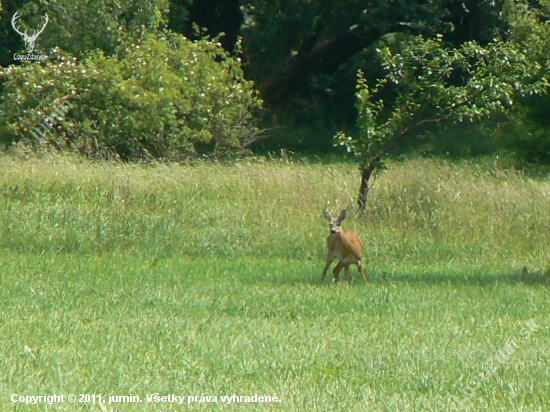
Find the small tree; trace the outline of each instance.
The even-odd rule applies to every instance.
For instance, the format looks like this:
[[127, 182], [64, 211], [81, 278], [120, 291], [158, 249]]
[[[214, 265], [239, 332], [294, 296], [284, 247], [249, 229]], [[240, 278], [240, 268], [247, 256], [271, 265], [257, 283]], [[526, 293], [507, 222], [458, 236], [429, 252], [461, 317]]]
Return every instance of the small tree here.
[[[534, 41], [527, 48], [524, 42], [506, 41], [497, 39], [484, 46], [470, 41], [457, 48], [447, 47], [441, 35], [431, 39], [425, 39], [421, 36], [412, 37], [403, 43], [400, 52], [394, 53], [389, 46], [378, 50], [386, 75], [371, 88], [360, 71], [357, 89], [357, 99], [359, 138], [354, 138], [341, 133], [335, 136], [338, 145], [346, 146], [348, 151], [355, 154], [360, 163], [361, 181], [358, 199], [359, 213], [363, 213], [366, 205], [371, 175], [391, 150], [423, 128], [449, 122], [477, 121], [495, 114], [509, 112], [518, 96], [543, 93], [549, 85], [543, 74], [545, 69], [537, 59], [533, 49], [543, 45]], [[392, 94], [396, 97], [392, 105], [379, 96], [381, 90], [388, 87], [394, 87], [393, 93], [385, 93], [386, 96]]]

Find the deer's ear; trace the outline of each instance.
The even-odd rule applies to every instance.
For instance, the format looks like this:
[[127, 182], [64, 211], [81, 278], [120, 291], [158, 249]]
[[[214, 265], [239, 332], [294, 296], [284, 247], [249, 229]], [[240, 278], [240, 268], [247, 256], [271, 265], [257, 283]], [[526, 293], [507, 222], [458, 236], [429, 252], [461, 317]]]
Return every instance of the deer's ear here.
[[323, 213], [324, 217], [329, 221], [332, 221], [332, 217], [330, 213], [326, 210], [324, 210]]
[[341, 223], [346, 217], [347, 213], [346, 209], [342, 209], [338, 218], [338, 221]]

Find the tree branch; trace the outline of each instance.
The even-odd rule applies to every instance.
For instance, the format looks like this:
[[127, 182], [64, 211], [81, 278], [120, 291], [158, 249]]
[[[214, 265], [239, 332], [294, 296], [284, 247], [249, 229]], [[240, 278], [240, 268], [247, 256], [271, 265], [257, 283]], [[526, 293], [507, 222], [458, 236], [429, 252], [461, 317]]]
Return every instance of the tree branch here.
[[430, 124], [435, 124], [450, 120], [451, 116], [449, 113], [449, 115], [434, 119], [428, 119], [422, 120], [404, 129], [398, 134], [368, 162], [366, 158], [361, 171], [361, 181], [358, 199], [359, 215], [362, 215], [366, 206], [368, 193], [370, 189], [369, 181], [374, 170], [383, 157], [400, 143], [409, 133], [418, 128]]

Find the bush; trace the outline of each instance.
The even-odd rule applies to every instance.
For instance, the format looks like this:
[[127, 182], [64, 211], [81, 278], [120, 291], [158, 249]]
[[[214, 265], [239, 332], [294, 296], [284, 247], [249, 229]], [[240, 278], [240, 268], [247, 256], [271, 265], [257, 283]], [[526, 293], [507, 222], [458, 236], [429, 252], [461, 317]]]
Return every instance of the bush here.
[[162, 38], [147, 37], [140, 43], [109, 57], [97, 50], [81, 61], [56, 49], [57, 57], [44, 64], [25, 64], [0, 70], [4, 88], [0, 103], [0, 116], [6, 121], [5, 139], [43, 145], [55, 145], [58, 149], [71, 148], [92, 156], [111, 153], [127, 158], [150, 155], [156, 158], [176, 160], [197, 155], [217, 156], [244, 148], [254, 140], [256, 131], [254, 114], [262, 105], [252, 82], [244, 79], [239, 59], [232, 57], [214, 40], [190, 41], [180, 35], [170, 33]]

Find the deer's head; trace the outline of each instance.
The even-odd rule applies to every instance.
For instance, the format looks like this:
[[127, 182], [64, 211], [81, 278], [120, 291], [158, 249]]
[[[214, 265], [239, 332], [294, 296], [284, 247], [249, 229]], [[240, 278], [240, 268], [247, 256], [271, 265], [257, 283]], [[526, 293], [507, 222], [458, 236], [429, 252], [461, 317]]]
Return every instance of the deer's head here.
[[345, 218], [347, 214], [347, 213], [346, 209], [342, 209], [338, 218], [336, 219], [332, 218], [331, 214], [327, 211], [325, 209], [324, 213], [324, 217], [329, 221], [330, 233], [333, 235], [340, 235], [341, 233], [341, 224]]

